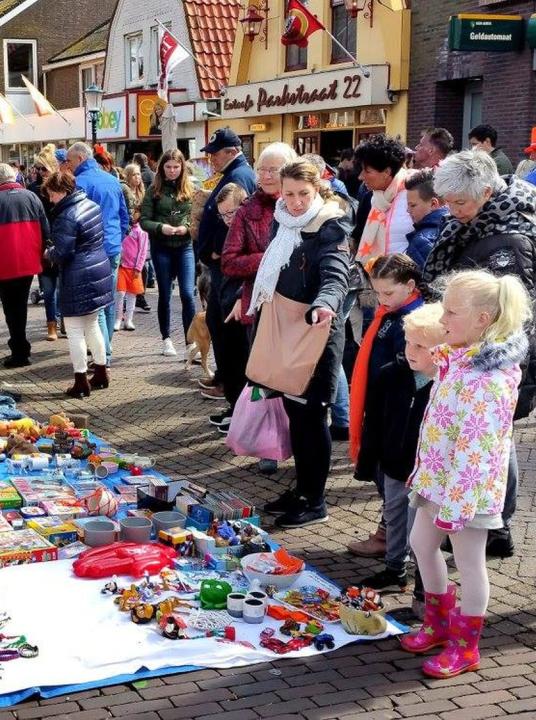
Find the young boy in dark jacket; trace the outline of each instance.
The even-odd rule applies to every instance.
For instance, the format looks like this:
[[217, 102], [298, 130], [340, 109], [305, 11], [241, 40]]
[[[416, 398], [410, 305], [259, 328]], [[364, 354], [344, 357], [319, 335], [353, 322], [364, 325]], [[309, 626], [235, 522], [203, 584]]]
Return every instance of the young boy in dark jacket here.
[[433, 188], [433, 170], [425, 169], [415, 173], [408, 178], [405, 183], [407, 194], [407, 200], [408, 212], [414, 224], [414, 230], [406, 235], [408, 243], [406, 254], [412, 258], [422, 270], [429, 254], [438, 239], [444, 218], [448, 213], [447, 209], [440, 201]]
[[383, 571], [359, 581], [361, 585], [383, 590], [405, 590], [407, 585], [406, 561], [409, 550], [409, 535], [414, 513], [408, 508], [408, 492], [406, 482], [413, 470], [421, 423], [425, 412], [436, 370], [430, 349], [444, 340], [444, 330], [439, 321], [443, 313], [441, 303], [422, 305], [406, 316], [403, 321], [406, 341], [405, 354], [382, 368], [367, 397], [363, 435], [355, 473], [355, 478], [366, 480], [374, 477], [378, 468], [384, 474], [385, 484], [384, 516], [386, 524], [386, 567]]

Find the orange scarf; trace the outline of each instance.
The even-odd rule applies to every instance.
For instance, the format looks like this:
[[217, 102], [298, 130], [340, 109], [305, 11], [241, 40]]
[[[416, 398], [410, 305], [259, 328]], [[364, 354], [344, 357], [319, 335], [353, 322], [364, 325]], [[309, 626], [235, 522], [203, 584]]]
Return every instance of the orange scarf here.
[[[374, 342], [382, 323], [384, 316], [393, 311], [383, 305], [379, 305], [373, 319], [364, 336], [357, 356], [352, 375], [350, 392], [349, 427], [349, 453], [353, 463], [357, 462], [361, 441], [368, 383], [369, 364]], [[407, 299], [403, 306], [410, 304], [420, 297], [419, 291], [414, 291]]]

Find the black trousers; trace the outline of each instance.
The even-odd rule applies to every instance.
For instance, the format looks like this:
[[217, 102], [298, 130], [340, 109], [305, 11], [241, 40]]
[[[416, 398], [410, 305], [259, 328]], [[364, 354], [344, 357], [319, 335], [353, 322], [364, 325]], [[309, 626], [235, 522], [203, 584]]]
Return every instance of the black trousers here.
[[331, 438], [327, 421], [327, 407], [317, 403], [309, 403], [303, 404], [284, 397], [283, 401], [286, 412], [289, 418], [291, 445], [295, 463], [297, 485], [296, 492], [308, 499], [311, 504], [315, 505], [323, 502], [327, 478], [329, 473], [331, 456]]
[[0, 281], [0, 297], [10, 337], [8, 343], [13, 358], [17, 360], [27, 360], [31, 353], [31, 346], [26, 337], [27, 313], [28, 300], [33, 276], [26, 276], [18, 278]]
[[220, 371], [225, 395], [227, 401], [233, 411], [237, 400], [246, 383], [245, 372], [249, 355], [249, 342], [246, 328], [242, 323], [232, 320], [228, 323], [224, 323], [222, 333], [222, 346]]
[[210, 333], [216, 366], [215, 377], [215, 382], [222, 383], [222, 356], [224, 327], [220, 299], [220, 290], [222, 278], [221, 269], [217, 266], [210, 266], [211, 285], [206, 310], [206, 322]]

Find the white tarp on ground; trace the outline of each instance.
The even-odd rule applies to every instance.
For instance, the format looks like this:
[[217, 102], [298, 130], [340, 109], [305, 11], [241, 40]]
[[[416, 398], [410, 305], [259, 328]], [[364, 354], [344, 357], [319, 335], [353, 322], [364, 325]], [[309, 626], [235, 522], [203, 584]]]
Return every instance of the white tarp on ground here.
[[[214, 638], [170, 641], [157, 634], [155, 622], [140, 627], [131, 622], [129, 613], [120, 612], [110, 596], [101, 595], [100, 590], [106, 581], [79, 579], [72, 572], [72, 560], [65, 560], [4, 568], [0, 570], [0, 612], [5, 611], [13, 618], [1, 632], [9, 635], [26, 634], [29, 643], [38, 645], [40, 652], [37, 658], [16, 660], [4, 663], [0, 681], [0, 694], [12, 693], [26, 688], [77, 684], [103, 680], [117, 675], [134, 673], [143, 667], [152, 670], [169, 666], [189, 666], [227, 668], [278, 659], [282, 657], [262, 648], [251, 649], [236, 643], [219, 642]], [[263, 625], [249, 625], [239, 620], [234, 622], [237, 640], [249, 641], [258, 647], [260, 630], [268, 625], [277, 628], [282, 624], [268, 618]], [[336, 648], [363, 638], [346, 634], [340, 624], [327, 624], [326, 631], [334, 635]], [[316, 649], [309, 647], [283, 657], [296, 657], [317, 654]], [[401, 633], [397, 626], [389, 623], [385, 636]], [[120, 578], [122, 585], [128, 585], [128, 578]]]

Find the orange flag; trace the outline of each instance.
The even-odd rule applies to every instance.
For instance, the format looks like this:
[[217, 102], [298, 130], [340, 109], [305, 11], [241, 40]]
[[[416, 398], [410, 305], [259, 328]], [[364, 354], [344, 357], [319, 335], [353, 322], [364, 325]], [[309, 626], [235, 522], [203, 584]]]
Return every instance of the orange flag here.
[[40, 116], [55, 114], [56, 111], [45, 97], [24, 75], [21, 75], [24, 83], [29, 92], [34, 103], [36, 113]]
[[15, 116], [12, 107], [3, 95], [0, 95], [0, 122], [4, 124], [11, 125], [15, 123]]

